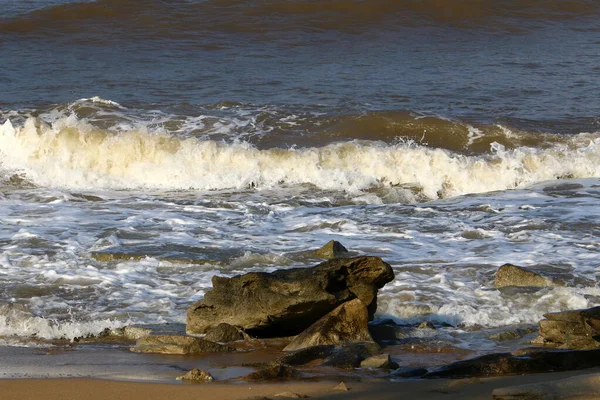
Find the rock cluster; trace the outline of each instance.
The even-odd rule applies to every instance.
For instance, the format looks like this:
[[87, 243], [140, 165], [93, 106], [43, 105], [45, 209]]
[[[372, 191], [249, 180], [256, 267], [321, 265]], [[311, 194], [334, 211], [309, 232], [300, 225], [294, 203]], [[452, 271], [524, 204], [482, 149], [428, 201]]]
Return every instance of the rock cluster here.
[[356, 257], [330, 260], [311, 268], [297, 268], [285, 270], [278, 270], [271, 273], [255, 272], [228, 278], [215, 276], [212, 280], [213, 287], [205, 295], [204, 299], [191, 306], [187, 313], [187, 333], [192, 334], [203, 334], [220, 323], [226, 323], [240, 328], [252, 336], [263, 337], [289, 336], [298, 334], [343, 303], [355, 299], [360, 299], [367, 307], [369, 319], [373, 316], [377, 306], [376, 298], [378, 290], [395, 277], [390, 265], [375, 257]]

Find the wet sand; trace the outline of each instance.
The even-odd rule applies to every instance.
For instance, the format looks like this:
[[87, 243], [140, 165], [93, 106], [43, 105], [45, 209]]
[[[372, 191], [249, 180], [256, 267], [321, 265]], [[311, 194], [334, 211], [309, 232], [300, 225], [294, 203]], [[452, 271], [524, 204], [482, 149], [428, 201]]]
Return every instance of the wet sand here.
[[78, 378], [52, 379], [8, 379], [0, 380], [0, 388], [1, 398], [5, 400], [43, 400], [54, 400], [83, 399], [87, 400], [114, 399], [148, 400], [153, 399], [182, 399], [186, 398], [219, 400], [231, 399], [231, 400], [267, 397], [282, 398], [275, 395], [285, 392], [292, 392], [318, 399], [367, 399], [378, 400], [403, 398], [432, 400], [439, 399], [492, 399], [491, 393], [496, 388], [539, 382], [553, 381], [573, 376], [600, 372], [600, 368], [590, 370], [494, 378], [449, 380], [409, 380], [398, 382], [386, 382], [382, 381], [370, 382], [345, 382], [350, 391], [345, 392], [333, 389], [340, 382], [334, 381], [306, 382], [293, 381], [262, 384], [233, 383], [179, 384], [152, 383]]

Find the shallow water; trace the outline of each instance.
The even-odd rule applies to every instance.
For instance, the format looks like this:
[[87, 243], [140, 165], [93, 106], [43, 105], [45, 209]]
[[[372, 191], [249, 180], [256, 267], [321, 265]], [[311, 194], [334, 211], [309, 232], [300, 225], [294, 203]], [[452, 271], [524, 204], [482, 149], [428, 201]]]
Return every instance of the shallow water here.
[[[501, 346], [476, 333], [519, 324], [535, 324], [545, 312], [600, 305], [596, 271], [599, 247], [600, 143], [598, 108], [598, 4], [591, 1], [376, 2], [228, 1], [112, 1], [68, 2], [58, 1], [0, 2], [6, 11], [0, 21], [1, 64], [0, 79], [0, 331], [4, 343], [37, 346], [37, 339], [70, 339], [129, 324], [185, 323], [185, 309], [205, 294], [212, 276], [313, 265], [321, 261], [297, 255], [334, 239], [359, 254], [378, 255], [393, 266], [397, 278], [381, 291], [377, 316], [404, 322], [432, 321], [452, 325], [442, 335], [459, 336], [458, 347], [495, 349]], [[562, 276], [568, 286], [521, 291], [494, 289], [494, 271], [507, 261]]]

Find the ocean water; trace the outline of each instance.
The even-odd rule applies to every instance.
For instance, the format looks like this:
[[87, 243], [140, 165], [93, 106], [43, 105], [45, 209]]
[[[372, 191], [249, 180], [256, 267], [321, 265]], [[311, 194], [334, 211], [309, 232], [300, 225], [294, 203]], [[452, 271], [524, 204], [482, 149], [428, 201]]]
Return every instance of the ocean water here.
[[[445, 332], [464, 335], [463, 346], [481, 346], [471, 333], [536, 323], [547, 312], [600, 305], [598, 274], [600, 243], [600, 6], [596, 1], [538, 1], [338, 0], [324, 1], [282, 0], [0, 1], [0, 307], [0, 344], [38, 346], [40, 340], [71, 339], [130, 324], [184, 324], [186, 308], [205, 294], [213, 276], [314, 265], [320, 261], [301, 253], [337, 239], [355, 253], [380, 256], [392, 265], [397, 278], [380, 291], [377, 317], [412, 323], [427, 321], [446, 324]], [[495, 271], [507, 261], [560, 276], [568, 285], [537, 290], [497, 290], [493, 284]]]

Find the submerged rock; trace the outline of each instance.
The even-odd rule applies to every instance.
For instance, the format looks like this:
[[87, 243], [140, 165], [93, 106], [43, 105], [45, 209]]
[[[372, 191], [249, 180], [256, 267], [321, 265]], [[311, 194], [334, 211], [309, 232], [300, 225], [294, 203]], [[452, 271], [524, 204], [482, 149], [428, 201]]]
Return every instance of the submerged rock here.
[[341, 305], [320, 319], [300, 334], [288, 345], [284, 349], [284, 351], [291, 351], [314, 346], [331, 344], [338, 345], [355, 342], [372, 342], [373, 340], [368, 329], [368, 312], [366, 307], [362, 301], [358, 299], [354, 299]]
[[450, 364], [439, 369], [425, 374], [422, 378], [454, 378], [477, 377], [554, 372], [584, 369], [600, 366], [600, 350], [579, 351], [575, 350], [532, 350], [525, 354], [515, 355], [508, 353], [501, 353], [491, 354]]
[[187, 333], [200, 334], [223, 322], [242, 328], [250, 335], [260, 337], [270, 337], [296, 335], [337, 307], [347, 301], [359, 298], [367, 307], [371, 319], [377, 307], [377, 291], [395, 277], [392, 268], [378, 257], [358, 257], [354, 258], [329, 260], [311, 268], [297, 268], [272, 272], [254, 272], [229, 278], [215, 276], [212, 280], [213, 288], [206, 293], [204, 299], [191, 306], [187, 313]]
[[290, 365], [302, 365], [318, 359], [324, 359], [328, 357], [333, 353], [335, 349], [335, 345], [318, 345], [320, 346], [315, 346], [303, 348], [299, 350], [293, 351], [277, 359], [278, 363]]
[[539, 326], [539, 333], [542, 344], [550, 344], [561, 347], [573, 349], [592, 349], [600, 347], [600, 306], [587, 309], [573, 310], [555, 313], [549, 313], [544, 315], [545, 319], [540, 321]]
[[564, 282], [563, 282], [551, 277], [545, 277], [538, 273], [522, 267], [516, 266], [512, 264], [505, 264], [500, 267], [496, 274], [495, 285], [497, 287], [505, 287], [509, 286], [524, 287], [535, 287], [558, 286], [564, 286]]
[[340, 258], [349, 256], [349, 252], [340, 242], [332, 240], [319, 249], [315, 251], [315, 255], [320, 258], [331, 259]]
[[142, 353], [177, 354], [181, 355], [196, 354], [208, 352], [228, 352], [235, 351], [234, 348], [200, 338], [188, 336], [157, 335], [143, 337], [138, 340], [135, 347], [130, 351]]
[[581, 399], [585, 398], [589, 399], [596, 398], [600, 398], [600, 374], [588, 374], [552, 381], [521, 385], [495, 389], [492, 393], [493, 399], [505, 400], [524, 399], [537, 399], [541, 400], [548, 399]]
[[301, 376], [299, 372], [293, 368], [287, 365], [283, 364], [275, 364], [252, 373], [240, 379], [248, 381], [261, 381], [272, 380], [291, 379], [298, 378]]
[[426, 374], [428, 370], [423, 368], [401, 367], [399, 367], [390, 374], [392, 378], [413, 378], [420, 377]]
[[186, 380], [198, 382], [209, 382], [214, 381], [214, 377], [208, 372], [204, 370], [197, 369], [193, 369], [184, 375], [180, 376], [175, 379], [180, 380]]

